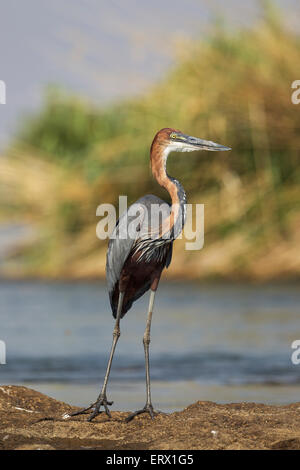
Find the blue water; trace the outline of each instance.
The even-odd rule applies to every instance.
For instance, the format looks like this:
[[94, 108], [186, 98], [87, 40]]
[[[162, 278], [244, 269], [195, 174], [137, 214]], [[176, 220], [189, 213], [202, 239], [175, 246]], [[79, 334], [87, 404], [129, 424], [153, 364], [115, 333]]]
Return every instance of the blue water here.
[[[151, 371], [154, 400], [169, 410], [181, 408], [196, 400], [233, 401], [259, 401], [271, 403], [286, 403], [300, 400], [300, 367], [291, 362], [292, 342], [300, 337], [300, 291], [298, 286], [261, 286], [225, 285], [215, 286], [162, 282], [157, 295], [153, 320], [151, 346]], [[70, 403], [83, 405], [95, 398], [104, 375], [112, 338], [113, 320], [104, 283], [76, 283], [0, 282], [0, 339], [6, 341], [7, 365], [0, 365], [0, 384], [24, 384]], [[144, 358], [142, 340], [145, 324], [148, 298], [146, 294], [121, 321], [121, 334], [112, 369], [109, 389], [119, 410], [144, 401]]]

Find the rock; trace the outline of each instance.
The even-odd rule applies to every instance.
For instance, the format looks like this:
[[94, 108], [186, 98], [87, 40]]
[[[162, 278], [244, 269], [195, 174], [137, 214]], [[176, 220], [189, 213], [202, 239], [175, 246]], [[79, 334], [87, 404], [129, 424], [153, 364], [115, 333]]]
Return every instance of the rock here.
[[91, 449], [124, 450], [157, 449], [165, 450], [172, 449], [190, 450], [197, 449], [300, 449], [300, 422], [299, 403], [283, 406], [275, 406], [251, 403], [221, 404], [200, 401], [191, 405], [182, 411], [166, 415], [160, 414], [153, 420], [147, 415], [140, 415], [127, 425], [124, 420], [128, 413], [124, 412], [112, 411], [112, 420], [103, 413], [92, 422], [87, 422], [84, 415], [64, 419], [64, 414], [70, 414], [75, 408], [26, 387], [12, 386], [0, 386], [0, 449], [31, 450], [60, 450]]
[[55, 450], [55, 448], [47, 444], [25, 444], [15, 448], [14, 450]]

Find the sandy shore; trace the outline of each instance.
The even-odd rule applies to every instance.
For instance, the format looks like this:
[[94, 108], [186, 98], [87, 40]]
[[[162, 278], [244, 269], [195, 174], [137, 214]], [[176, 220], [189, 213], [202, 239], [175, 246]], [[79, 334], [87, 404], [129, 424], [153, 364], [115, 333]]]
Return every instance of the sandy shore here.
[[294, 403], [287, 406], [269, 406], [261, 404], [244, 403], [220, 405], [210, 402], [198, 402], [181, 411], [166, 415], [159, 415], [152, 421], [148, 415], [141, 415], [127, 425], [124, 420], [128, 413], [113, 411], [111, 420], [102, 414], [91, 423], [87, 422], [84, 416], [62, 419], [64, 414], [77, 409], [26, 387], [8, 386], [0, 386], [0, 449], [68, 449], [107, 449], [111, 450], [170, 449], [300, 449], [300, 403]]

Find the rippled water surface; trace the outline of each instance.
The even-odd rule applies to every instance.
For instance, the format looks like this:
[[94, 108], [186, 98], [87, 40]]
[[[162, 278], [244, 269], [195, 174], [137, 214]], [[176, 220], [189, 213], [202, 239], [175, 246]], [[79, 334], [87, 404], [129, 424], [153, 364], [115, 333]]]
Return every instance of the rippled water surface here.
[[[229, 285], [213, 286], [162, 282], [157, 295], [152, 329], [151, 352], [151, 370], [154, 401], [162, 408], [169, 410], [179, 409], [197, 400], [211, 400], [219, 402], [242, 401], [258, 401], [272, 403], [287, 403], [300, 400], [300, 367], [291, 363], [291, 343], [300, 337], [300, 292], [298, 286], [253, 286]], [[57, 398], [75, 404], [83, 405], [95, 399], [104, 374], [112, 336], [113, 321], [104, 284], [98, 283], [75, 283], [1, 282], [0, 287], [0, 338], [6, 342], [8, 364], [0, 366], [0, 383], [25, 384]], [[147, 293], [121, 321], [121, 334], [112, 368], [109, 395], [115, 402], [116, 409], [136, 408], [144, 403], [144, 358], [142, 340], [145, 325], [148, 297]]]

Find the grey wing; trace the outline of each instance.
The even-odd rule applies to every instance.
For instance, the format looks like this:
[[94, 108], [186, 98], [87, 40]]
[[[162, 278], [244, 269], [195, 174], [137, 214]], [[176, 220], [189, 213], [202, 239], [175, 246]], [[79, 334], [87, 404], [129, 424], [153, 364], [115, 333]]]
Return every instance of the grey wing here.
[[[135, 233], [128, 233], [128, 229], [131, 223], [132, 224], [132, 228], [141, 226], [143, 222], [145, 213], [144, 206], [137, 201], [136, 203], [129, 207], [127, 211], [121, 215], [111, 236], [108, 247], [106, 262], [106, 275], [107, 285], [110, 297], [114, 290], [116, 284], [119, 280], [121, 272], [125, 262], [131, 251], [136, 241], [138, 233], [138, 229]], [[136, 211], [136, 215], [134, 216], [130, 214]]]
[[[117, 222], [113, 233], [111, 236], [108, 247], [106, 265], [106, 277], [111, 306], [114, 312], [112, 299], [115, 288], [119, 280], [125, 262], [133, 249], [138, 239], [143, 236], [149, 227], [151, 208], [153, 204], [157, 204], [163, 209], [163, 213], [166, 218], [170, 212], [170, 206], [159, 198], [153, 195], [145, 195], [128, 208], [128, 210], [121, 216]], [[170, 264], [172, 256], [172, 244], [171, 244], [166, 262], [166, 268]], [[132, 230], [127, 233], [131, 225]]]

